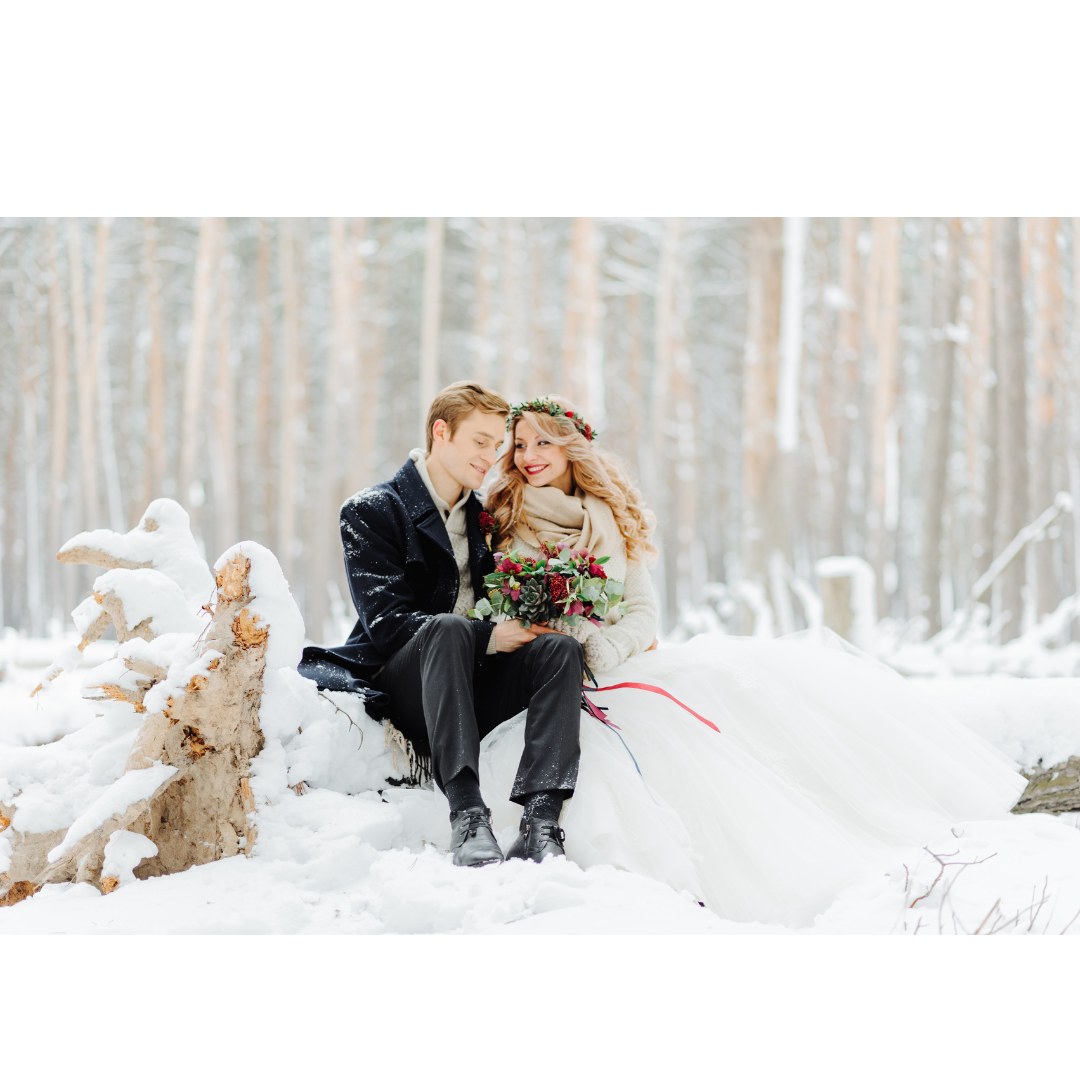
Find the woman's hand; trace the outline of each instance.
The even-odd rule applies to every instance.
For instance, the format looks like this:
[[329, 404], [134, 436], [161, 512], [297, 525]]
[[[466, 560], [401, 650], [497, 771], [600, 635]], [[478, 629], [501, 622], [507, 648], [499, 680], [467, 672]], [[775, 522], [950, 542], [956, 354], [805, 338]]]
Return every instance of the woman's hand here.
[[653, 651], [658, 649], [658, 640], [655, 636], [653, 641], [646, 651]]
[[496, 652], [512, 652], [531, 642], [535, 637], [545, 633], [557, 633], [561, 632], [540, 624], [533, 623], [527, 628], [523, 627], [519, 619], [497, 623], [493, 631]]

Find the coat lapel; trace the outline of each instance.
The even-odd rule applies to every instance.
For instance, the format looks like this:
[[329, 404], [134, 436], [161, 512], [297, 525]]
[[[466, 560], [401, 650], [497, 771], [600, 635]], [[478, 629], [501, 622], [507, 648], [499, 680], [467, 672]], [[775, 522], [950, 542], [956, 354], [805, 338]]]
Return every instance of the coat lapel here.
[[408, 460], [396, 474], [394, 481], [412, 521], [417, 530], [443, 549], [453, 562], [454, 559], [452, 545], [442, 517], [432, 500], [412, 460]]

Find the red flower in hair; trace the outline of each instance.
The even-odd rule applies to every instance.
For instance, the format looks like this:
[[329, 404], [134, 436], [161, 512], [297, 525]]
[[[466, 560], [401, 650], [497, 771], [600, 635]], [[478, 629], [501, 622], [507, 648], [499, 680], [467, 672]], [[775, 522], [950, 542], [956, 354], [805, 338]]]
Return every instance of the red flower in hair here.
[[555, 574], [556, 575], [548, 575], [546, 580], [549, 594], [554, 602], [559, 603], [566, 601], [569, 597], [569, 593], [565, 578], [563, 576]]
[[483, 534], [490, 534], [495, 532], [496, 528], [496, 522], [493, 516], [489, 513], [485, 511], [481, 511], [478, 516], [478, 522], [480, 530]]
[[584, 436], [587, 440], [591, 441], [592, 437], [592, 430], [590, 425], [586, 424], [583, 432]]
[[574, 415], [574, 413], [570, 411], [566, 411], [564, 415], [568, 418], [573, 419]]

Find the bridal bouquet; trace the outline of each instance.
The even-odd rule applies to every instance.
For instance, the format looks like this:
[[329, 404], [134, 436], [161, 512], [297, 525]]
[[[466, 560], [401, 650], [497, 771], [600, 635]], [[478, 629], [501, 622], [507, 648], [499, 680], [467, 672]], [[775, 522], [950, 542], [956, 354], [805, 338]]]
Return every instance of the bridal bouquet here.
[[469, 618], [481, 619], [502, 613], [528, 627], [533, 623], [550, 625], [560, 620], [570, 626], [576, 625], [583, 617], [599, 625], [608, 613], [615, 610], [625, 613], [626, 603], [620, 599], [625, 591], [622, 583], [607, 578], [603, 565], [609, 557], [593, 558], [586, 549], [571, 549], [567, 542], [553, 546], [544, 544], [539, 558], [531, 559], [514, 552], [507, 555], [496, 553], [496, 570], [483, 578], [487, 593], [468, 614]]

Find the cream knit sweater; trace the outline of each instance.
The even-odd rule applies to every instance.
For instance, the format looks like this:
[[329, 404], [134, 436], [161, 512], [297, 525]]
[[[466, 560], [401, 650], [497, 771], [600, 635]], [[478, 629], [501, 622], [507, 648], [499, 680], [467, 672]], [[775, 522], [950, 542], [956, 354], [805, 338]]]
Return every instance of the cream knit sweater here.
[[[647, 650], [657, 636], [659, 612], [650, 576], [645, 564], [631, 561], [627, 566], [624, 582], [625, 590], [623, 599], [627, 602], [627, 613], [621, 616], [612, 611], [602, 627], [583, 619], [575, 627], [562, 627], [566, 632], [582, 643], [586, 662], [594, 673], [607, 672], [631, 657]], [[525, 541], [515, 532], [510, 539], [499, 545], [504, 550], [512, 550], [534, 559], [540, 555], [540, 550]]]

